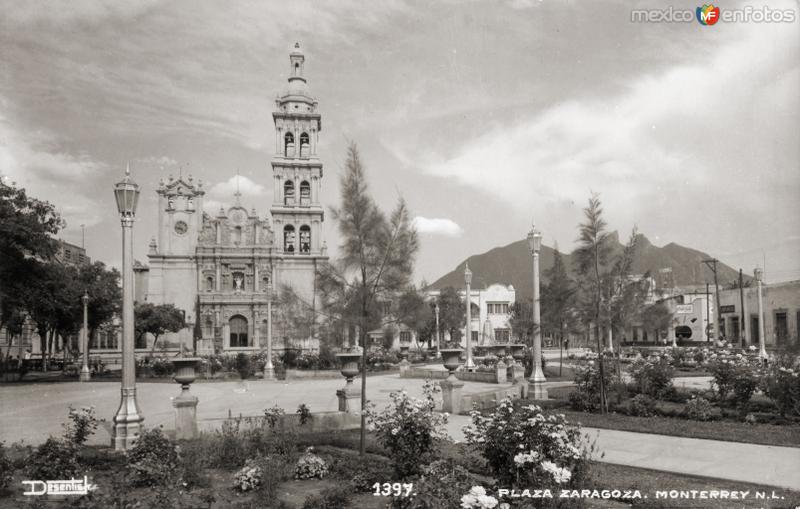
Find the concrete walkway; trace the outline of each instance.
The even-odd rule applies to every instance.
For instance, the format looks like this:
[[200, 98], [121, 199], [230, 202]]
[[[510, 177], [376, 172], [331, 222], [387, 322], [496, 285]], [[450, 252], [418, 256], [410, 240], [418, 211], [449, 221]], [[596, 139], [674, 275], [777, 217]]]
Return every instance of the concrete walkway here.
[[[596, 440], [600, 452], [595, 459], [603, 462], [773, 486], [800, 490], [800, 448], [780, 447], [677, 437], [584, 427], [588, 441]], [[95, 405], [98, 416], [110, 421], [119, 404], [119, 384], [111, 382], [68, 383], [9, 385], [0, 387], [0, 439], [8, 443], [21, 440], [34, 444], [42, 443], [49, 435], [60, 435], [68, 406]], [[335, 390], [344, 384], [342, 379], [326, 380], [266, 381], [195, 383], [191, 390], [200, 400], [198, 419], [223, 417], [228, 414], [259, 415], [267, 408], [277, 404], [291, 414], [303, 402], [314, 411], [331, 411], [337, 408]], [[170, 400], [180, 392], [177, 383], [139, 383], [138, 400], [148, 426], [162, 425], [166, 428], [174, 427], [174, 411]], [[389, 404], [389, 393], [405, 389], [412, 396], [421, 397], [422, 379], [401, 379], [395, 374], [371, 377], [367, 379], [369, 399], [381, 408]], [[450, 416], [448, 431], [455, 440], [464, 441], [462, 428], [470, 423], [469, 416]], [[464, 393], [477, 392], [499, 387], [495, 384], [465, 382]], [[102, 425], [89, 443], [108, 444], [111, 438]], [[547, 383], [550, 388], [571, 382]]]

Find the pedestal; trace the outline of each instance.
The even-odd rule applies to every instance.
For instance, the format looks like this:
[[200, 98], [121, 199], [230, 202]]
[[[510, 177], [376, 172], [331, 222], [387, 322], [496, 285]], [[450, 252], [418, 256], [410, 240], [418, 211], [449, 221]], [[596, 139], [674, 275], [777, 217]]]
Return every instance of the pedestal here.
[[181, 394], [173, 400], [173, 406], [175, 409], [175, 433], [176, 439], [191, 439], [196, 437], [198, 433], [196, 414], [196, 408], [198, 404], [198, 398], [190, 394], [189, 395], [188, 388], [182, 390]]
[[89, 369], [87, 365], [84, 364], [81, 369], [80, 372], [79, 377], [79, 381], [84, 382], [90, 381], [91, 377], [91, 374]]
[[462, 389], [463, 391], [464, 382], [460, 381], [451, 373], [450, 377], [440, 383], [442, 390], [443, 403], [442, 407], [442, 411], [455, 415], [459, 414], [461, 411]]
[[496, 365], [496, 380], [498, 384], [505, 384], [507, 381], [507, 372], [508, 366], [501, 360], [499, 360]]
[[517, 362], [514, 362], [511, 366], [511, 378], [513, 383], [521, 379], [524, 379], [524, 374], [525, 370], [524, 366]]
[[399, 368], [400, 376], [402, 377], [408, 372], [411, 367], [411, 365], [409, 361], [405, 359], [403, 359], [399, 364]]
[[527, 399], [529, 395], [529, 384], [527, 380], [522, 375], [521, 377], [513, 379], [512, 382], [513, 385], [519, 388], [519, 394], [521, 399]]
[[530, 395], [531, 399], [538, 400], [544, 400], [548, 399], [547, 389], [544, 387], [543, 382], [531, 382]]
[[275, 380], [275, 372], [274, 367], [267, 367], [265, 366], [263, 370], [263, 379], [266, 380]]
[[356, 414], [360, 413], [360, 407], [361, 391], [350, 381], [345, 387], [336, 391], [338, 402], [339, 411], [352, 414]]

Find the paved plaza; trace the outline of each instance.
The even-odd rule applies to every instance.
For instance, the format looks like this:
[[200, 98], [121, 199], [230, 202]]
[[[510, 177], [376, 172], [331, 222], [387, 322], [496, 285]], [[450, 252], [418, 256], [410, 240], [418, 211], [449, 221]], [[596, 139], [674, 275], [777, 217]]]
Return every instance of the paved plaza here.
[[[800, 490], [800, 449], [708, 440], [589, 428], [584, 428], [588, 437], [598, 442], [598, 461], [612, 463]], [[108, 382], [14, 384], [0, 387], [0, 440], [11, 442], [22, 440], [34, 444], [41, 443], [50, 435], [59, 435], [69, 406], [95, 405], [98, 416], [110, 422], [119, 402], [119, 383]], [[291, 414], [303, 402], [316, 412], [337, 410], [335, 391], [343, 385], [343, 378], [322, 380], [266, 381], [194, 383], [191, 390], [199, 398], [198, 419], [220, 418], [228, 414], [259, 415], [266, 408], [278, 405]], [[174, 428], [174, 411], [170, 400], [179, 393], [179, 385], [170, 383], [138, 382], [138, 400], [148, 426], [163, 425], [166, 429]], [[396, 374], [368, 377], [368, 398], [380, 407], [388, 405], [390, 392], [404, 390], [413, 396], [421, 396], [423, 379], [402, 379]], [[468, 416], [451, 416], [447, 431], [456, 440], [463, 440], [462, 426], [469, 424]], [[472, 393], [498, 388], [496, 384], [465, 382], [464, 393]], [[89, 443], [110, 444], [109, 426], [100, 427]], [[549, 387], [561, 386], [566, 382], [552, 382]]]

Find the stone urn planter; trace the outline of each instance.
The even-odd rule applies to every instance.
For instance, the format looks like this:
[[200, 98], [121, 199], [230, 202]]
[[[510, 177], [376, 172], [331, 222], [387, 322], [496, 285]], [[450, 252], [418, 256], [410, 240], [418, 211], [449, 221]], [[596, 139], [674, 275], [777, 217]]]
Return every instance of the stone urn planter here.
[[187, 357], [177, 357], [170, 360], [175, 369], [175, 373], [173, 377], [174, 381], [178, 383], [182, 386], [182, 391], [188, 391], [190, 384], [194, 382], [196, 378], [196, 367], [201, 362], [201, 358]]
[[173, 405], [176, 411], [175, 416], [176, 420], [175, 427], [177, 439], [190, 439], [196, 437], [198, 432], [196, 417], [196, 409], [198, 402], [198, 398], [189, 393], [190, 384], [196, 379], [196, 366], [201, 362], [201, 358], [193, 358], [175, 357], [171, 361], [175, 369], [174, 380], [181, 385], [182, 390], [179, 396], [173, 399]]
[[509, 344], [508, 347], [510, 350], [510, 355], [514, 358], [517, 363], [523, 360], [525, 356], [524, 352], [525, 344]]
[[496, 344], [491, 346], [491, 347], [493, 354], [499, 358], [505, 357], [507, 348], [508, 345], [504, 344]]
[[408, 346], [400, 346], [399, 350], [399, 354], [402, 360], [407, 360], [409, 355], [410, 347]]
[[448, 370], [450, 374], [448, 379], [455, 379], [455, 371], [461, 365], [460, 358], [461, 353], [462, 354], [463, 350], [459, 348], [454, 349], [441, 349], [442, 363], [444, 367]]
[[361, 359], [361, 353], [356, 351], [351, 352], [345, 352], [336, 354], [336, 356], [339, 360], [342, 366], [340, 370], [341, 374], [346, 378], [346, 385], [352, 385], [354, 377], [359, 374], [359, 363]]

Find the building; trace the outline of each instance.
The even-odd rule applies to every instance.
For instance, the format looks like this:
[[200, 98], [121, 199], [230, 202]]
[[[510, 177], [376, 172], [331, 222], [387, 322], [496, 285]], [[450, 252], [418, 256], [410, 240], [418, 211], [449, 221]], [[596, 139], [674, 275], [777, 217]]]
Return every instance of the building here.
[[91, 263], [91, 259], [86, 254], [85, 248], [75, 245], [59, 239], [58, 242], [58, 248], [55, 254], [55, 259], [63, 264], [74, 265], [83, 265]]
[[668, 332], [667, 341], [671, 344], [673, 340], [680, 341], [684, 344], [697, 342], [702, 343], [710, 341], [713, 332], [714, 312], [713, 294], [691, 292], [693, 293], [682, 293], [660, 301], [669, 309], [673, 316], [671, 326]]
[[[183, 176], [162, 181], [156, 191], [158, 198], [158, 233], [150, 244], [147, 267], [139, 266], [137, 275], [147, 273], [145, 300], [156, 304], [171, 303], [184, 311], [188, 327], [179, 333], [167, 336], [167, 343], [181, 342], [191, 348], [193, 341], [199, 353], [248, 351], [265, 348], [268, 330], [272, 331], [273, 345], [279, 350], [291, 342], [293, 347], [314, 348], [313, 338], [292, 337], [285, 327], [277, 327], [268, 311], [268, 301], [284, 287], [290, 287], [311, 310], [316, 310], [316, 266], [328, 259], [321, 233], [324, 213], [320, 198], [323, 170], [317, 151], [321, 120], [317, 101], [310, 95], [304, 72], [304, 55], [296, 44], [289, 56], [290, 70], [287, 87], [276, 100], [273, 115], [275, 130], [275, 151], [270, 163], [274, 192], [269, 214], [261, 217], [255, 209], [248, 210], [241, 205], [238, 190], [233, 207], [210, 214], [203, 212], [204, 189], [202, 181]], [[272, 315], [280, 312], [275, 302]]]
[[[473, 346], [481, 346], [492, 342], [505, 343], [511, 342], [513, 333], [510, 322], [512, 308], [517, 299], [513, 285], [493, 284], [484, 289], [471, 289], [470, 293], [471, 319], [470, 329]], [[439, 289], [427, 292], [427, 297], [432, 300], [436, 299], [440, 293]], [[449, 340], [449, 332], [441, 330], [442, 341]], [[464, 299], [467, 291], [463, 289], [459, 291], [460, 298]], [[465, 336], [462, 335], [462, 346], [465, 346]]]
[[[765, 336], [765, 343], [768, 348], [782, 348], [798, 342], [798, 324], [800, 320], [800, 280], [788, 282], [768, 284], [762, 283], [762, 294]], [[744, 340], [744, 346], [759, 345], [758, 289], [755, 280], [749, 288], [719, 290], [720, 310], [720, 336], [735, 344], [739, 344], [740, 340]]]

